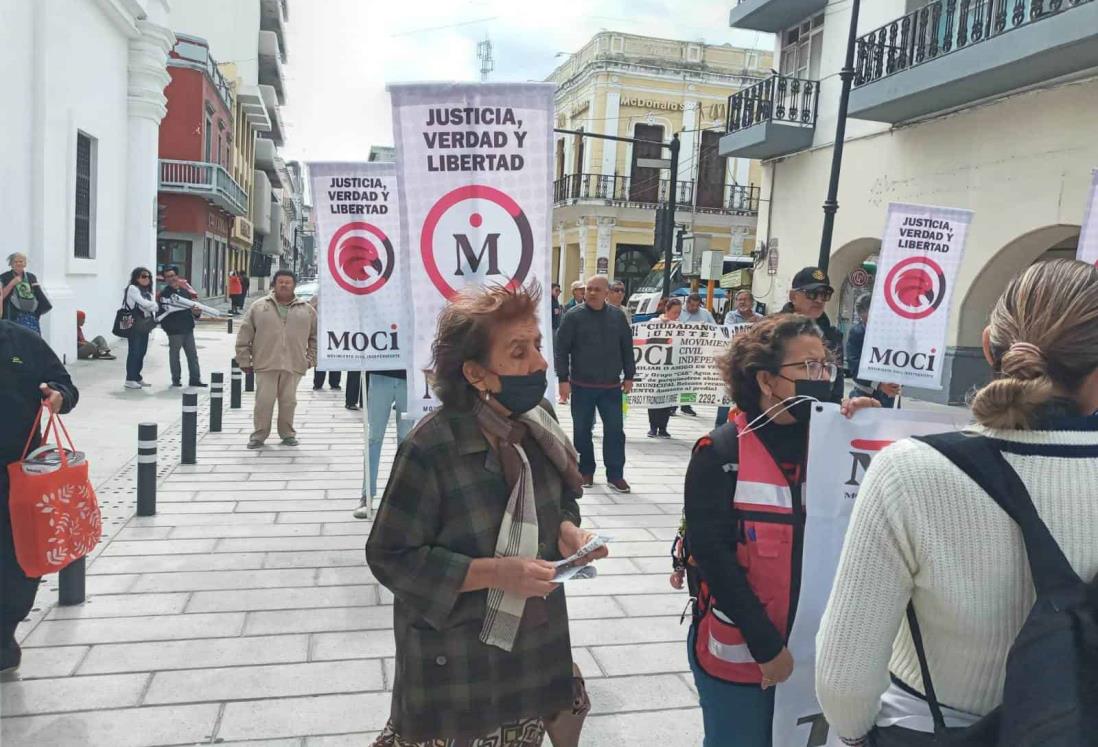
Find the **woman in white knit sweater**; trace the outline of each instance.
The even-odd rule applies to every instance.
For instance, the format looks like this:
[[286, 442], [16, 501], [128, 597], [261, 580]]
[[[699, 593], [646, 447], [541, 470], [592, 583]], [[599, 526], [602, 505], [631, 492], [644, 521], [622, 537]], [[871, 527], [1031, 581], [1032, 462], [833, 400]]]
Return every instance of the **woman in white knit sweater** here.
[[[880, 452], [868, 470], [855, 505], [831, 596], [817, 639], [816, 692], [829, 724], [847, 744], [861, 744], [875, 727], [922, 732], [934, 731], [916, 653], [904, 615], [910, 599], [916, 610], [935, 691], [950, 728], [970, 725], [1001, 703], [1006, 656], [1035, 598], [1019, 527], [974, 481], [931, 446], [906, 439]], [[973, 431], [993, 438], [1026, 487], [1039, 514], [1079, 576], [1088, 581], [1098, 573], [1098, 268], [1080, 262], [1059, 260], [1033, 265], [1012, 282], [993, 310], [983, 343], [986, 358], [999, 375], [972, 398]]]

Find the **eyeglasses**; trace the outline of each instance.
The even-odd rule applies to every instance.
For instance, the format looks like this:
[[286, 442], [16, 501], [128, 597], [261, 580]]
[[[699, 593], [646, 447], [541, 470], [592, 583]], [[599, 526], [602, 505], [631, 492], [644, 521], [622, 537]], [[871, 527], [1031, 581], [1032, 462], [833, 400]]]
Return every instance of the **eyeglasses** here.
[[833, 297], [834, 290], [830, 288], [821, 288], [817, 289], [805, 290], [800, 291], [810, 300], [814, 301], [819, 300], [828, 301]]
[[[782, 364], [778, 368], [783, 368], [799, 366], [804, 368], [806, 374], [804, 378], [814, 381], [827, 381], [831, 382], [835, 381], [837, 374], [837, 367], [835, 364], [813, 360], [805, 360], [807, 361]], [[782, 378], [792, 381], [789, 377], [782, 376]]]
[[151, 275], [149, 274], [140, 274], [137, 279], [151, 279]]

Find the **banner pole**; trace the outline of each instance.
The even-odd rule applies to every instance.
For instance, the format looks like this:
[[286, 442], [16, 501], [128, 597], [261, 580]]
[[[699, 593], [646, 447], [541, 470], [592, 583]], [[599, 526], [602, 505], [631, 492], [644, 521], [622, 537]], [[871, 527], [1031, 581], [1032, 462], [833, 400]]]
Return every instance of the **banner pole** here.
[[362, 399], [362, 417], [364, 446], [363, 453], [363, 478], [361, 495], [366, 501], [368, 520], [373, 520], [374, 516], [373, 497], [370, 490], [370, 477], [371, 461], [369, 445], [370, 433], [368, 417], [368, 394], [367, 379], [368, 373], [364, 368], [361, 372], [360, 391]]

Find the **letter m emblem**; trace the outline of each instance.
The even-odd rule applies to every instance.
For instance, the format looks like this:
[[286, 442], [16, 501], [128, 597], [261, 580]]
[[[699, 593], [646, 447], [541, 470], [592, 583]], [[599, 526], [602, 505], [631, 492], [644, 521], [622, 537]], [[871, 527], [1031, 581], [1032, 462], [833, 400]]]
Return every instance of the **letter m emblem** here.
[[464, 276], [463, 263], [463, 256], [471, 274], [479, 271], [487, 253], [488, 269], [482, 274], [489, 275], [500, 275], [498, 259], [498, 241], [500, 234], [496, 233], [487, 234], [479, 253], [475, 253], [467, 234], [454, 234], [456, 258], [456, 276]]

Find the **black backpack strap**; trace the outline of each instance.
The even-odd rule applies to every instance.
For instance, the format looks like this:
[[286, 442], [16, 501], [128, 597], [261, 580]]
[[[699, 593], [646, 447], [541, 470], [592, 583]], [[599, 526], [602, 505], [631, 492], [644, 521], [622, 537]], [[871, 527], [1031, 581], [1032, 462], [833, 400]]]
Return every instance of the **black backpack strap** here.
[[722, 468], [725, 473], [735, 476], [738, 471], [739, 448], [738, 430], [734, 424], [730, 422], [717, 427], [706, 436], [722, 463]]
[[921, 633], [913, 603], [909, 601], [907, 608], [907, 620], [919, 663], [926, 698], [929, 705], [933, 720], [936, 734], [944, 732], [946, 728], [942, 711], [934, 689], [928, 663], [923, 644]]

